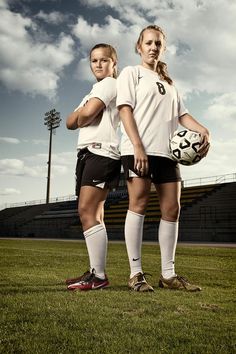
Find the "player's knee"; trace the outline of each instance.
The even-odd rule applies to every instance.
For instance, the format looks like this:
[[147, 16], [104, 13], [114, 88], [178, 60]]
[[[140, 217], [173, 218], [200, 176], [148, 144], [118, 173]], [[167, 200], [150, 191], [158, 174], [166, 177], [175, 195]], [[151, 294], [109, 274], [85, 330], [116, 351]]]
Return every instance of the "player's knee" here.
[[92, 208], [87, 204], [82, 204], [82, 202], [78, 209], [78, 211], [80, 219], [82, 225], [85, 230], [99, 223], [103, 223], [103, 219], [101, 213], [99, 213], [93, 208]]
[[89, 213], [90, 215], [88, 205], [84, 204], [81, 203], [79, 206], [78, 211], [80, 219], [82, 224], [89, 218]]
[[174, 203], [176, 204], [172, 204], [168, 205], [161, 209], [162, 218], [167, 221], [178, 221], [180, 213], [180, 204], [178, 203]]
[[129, 210], [131, 210], [139, 214], [143, 214], [142, 215], [145, 213], [147, 205], [147, 200], [144, 198], [140, 198], [135, 200], [130, 200], [129, 205]]

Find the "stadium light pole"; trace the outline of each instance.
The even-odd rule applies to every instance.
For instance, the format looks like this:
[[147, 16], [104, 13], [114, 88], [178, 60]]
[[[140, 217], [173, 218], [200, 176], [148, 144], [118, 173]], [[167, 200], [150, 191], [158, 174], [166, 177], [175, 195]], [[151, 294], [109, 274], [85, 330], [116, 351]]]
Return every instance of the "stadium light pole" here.
[[50, 185], [51, 165], [51, 161], [52, 141], [52, 134], [53, 130], [54, 130], [60, 126], [61, 119], [60, 118], [60, 112], [56, 112], [56, 111], [57, 110], [53, 109], [48, 112], [45, 113], [44, 121], [44, 125], [47, 125], [48, 129], [50, 133], [49, 142], [49, 149], [48, 160], [47, 164], [48, 164], [47, 184], [46, 200], [46, 204], [50, 203], [49, 202], [50, 196]]

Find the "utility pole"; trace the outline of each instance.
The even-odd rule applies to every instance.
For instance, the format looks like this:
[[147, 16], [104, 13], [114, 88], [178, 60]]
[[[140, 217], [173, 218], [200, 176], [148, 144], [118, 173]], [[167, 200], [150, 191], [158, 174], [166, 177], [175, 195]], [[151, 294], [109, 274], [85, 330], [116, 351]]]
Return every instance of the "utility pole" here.
[[56, 110], [55, 109], [50, 110], [50, 111], [45, 113], [44, 121], [44, 125], [47, 125], [48, 129], [50, 133], [49, 142], [49, 149], [48, 160], [47, 164], [48, 164], [47, 184], [46, 200], [46, 204], [50, 203], [49, 202], [50, 196], [50, 185], [51, 165], [51, 160], [52, 140], [52, 134], [53, 130], [54, 130], [60, 126], [61, 119], [60, 118], [60, 112], [56, 112]]

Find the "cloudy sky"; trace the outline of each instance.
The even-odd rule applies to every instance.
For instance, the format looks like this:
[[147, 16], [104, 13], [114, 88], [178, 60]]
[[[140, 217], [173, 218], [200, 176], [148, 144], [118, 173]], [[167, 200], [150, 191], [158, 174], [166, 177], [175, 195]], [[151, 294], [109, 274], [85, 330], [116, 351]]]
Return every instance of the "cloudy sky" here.
[[232, 0], [125, 0], [0, 0], [0, 123], [0, 207], [13, 203], [45, 198], [46, 192], [49, 132], [44, 124], [44, 113], [53, 108], [60, 112], [62, 121], [53, 138], [51, 197], [74, 195], [74, 168], [76, 157], [77, 132], [68, 131], [65, 127], [66, 116], [78, 105], [93, 83], [87, 59], [89, 49], [98, 42], [109, 42], [118, 50], [120, 71], [124, 66], [139, 64], [139, 58], [134, 52], [134, 45], [141, 29], [149, 24], [156, 24], [162, 27], [166, 33], [168, 42], [164, 60], [168, 63], [169, 72], [182, 95], [190, 113], [210, 129], [212, 136], [212, 145], [208, 157], [195, 166], [181, 168], [184, 180], [195, 178], [236, 173], [236, 85], [235, 74], [236, 52], [236, 2]]

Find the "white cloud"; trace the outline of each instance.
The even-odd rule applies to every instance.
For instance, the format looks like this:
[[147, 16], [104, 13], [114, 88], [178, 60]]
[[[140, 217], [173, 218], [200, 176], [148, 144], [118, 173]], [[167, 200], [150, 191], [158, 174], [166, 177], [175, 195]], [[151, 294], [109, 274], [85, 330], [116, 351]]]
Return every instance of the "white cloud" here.
[[38, 35], [31, 35], [37, 33], [37, 26], [30, 18], [24, 17], [20, 14], [11, 12], [9, 9], [1, 7], [0, 10], [1, 23], [0, 21], [0, 49], [1, 53], [0, 64], [0, 79], [9, 90], [17, 90], [31, 95], [40, 94], [52, 99], [56, 94], [60, 77], [65, 66], [70, 64], [73, 59], [73, 46], [74, 42], [71, 37], [62, 33], [57, 39], [50, 43], [45, 41], [39, 41]]
[[[29, 156], [26, 156], [22, 159], [4, 159], [0, 160], [0, 175], [9, 176], [27, 177], [38, 178], [46, 178], [48, 171], [48, 167], [47, 163], [48, 159], [48, 153], [42, 153]], [[52, 154], [51, 159], [51, 178], [55, 178], [63, 175], [70, 174], [72, 169], [74, 172], [76, 161], [76, 152], [61, 152], [63, 153]]]
[[1, 160], [0, 161], [0, 174], [4, 175], [17, 176], [21, 176], [40, 177], [45, 175], [45, 174], [42, 167], [38, 166], [30, 167], [25, 165], [24, 161], [19, 159], [3, 159]]
[[74, 166], [77, 156], [75, 151], [73, 152], [65, 152], [54, 154], [53, 153], [52, 158], [55, 164], [62, 165], [62, 166], [67, 165], [67, 166], [70, 165]]
[[105, 24], [100, 26], [96, 23], [91, 25], [79, 15], [77, 23], [73, 28], [73, 34], [79, 38], [81, 45], [80, 51], [81, 49], [82, 53], [87, 55], [92, 46], [100, 42], [111, 42], [115, 47], [119, 44], [121, 36], [126, 34], [127, 29], [125, 25], [119, 20], [115, 19], [111, 16], [107, 16], [104, 20]]
[[18, 190], [14, 188], [5, 188], [1, 190], [0, 191], [0, 195], [2, 196], [6, 196], [17, 195], [21, 194], [21, 191]]
[[0, 5], [0, 9], [3, 8], [7, 8], [8, 6], [8, 1], [6, 0], [1, 0]]
[[[52, 153], [51, 159], [52, 161], [52, 165], [63, 165], [61, 166], [70, 165], [74, 165], [75, 163], [76, 156], [76, 152], [63, 152], [59, 153]], [[48, 154], [46, 153], [40, 153], [38, 154], [26, 157], [25, 159], [28, 163], [32, 163], [36, 160], [41, 164], [45, 163], [48, 159]]]
[[19, 144], [20, 142], [20, 140], [16, 138], [8, 137], [0, 137], [0, 142], [3, 142], [13, 144]]
[[68, 169], [67, 166], [57, 165], [53, 165], [52, 168], [52, 177], [55, 178], [55, 175], [64, 175], [68, 173]]
[[47, 140], [39, 139], [32, 139], [32, 143], [35, 145], [41, 145], [48, 146], [48, 144], [49, 144]]
[[236, 140], [235, 136], [236, 132], [236, 108], [235, 104], [236, 100], [236, 91], [231, 93], [227, 93], [220, 96], [215, 96], [209, 104], [209, 106], [204, 114], [205, 119], [212, 123], [216, 128], [217, 134], [222, 137], [223, 136], [229, 138], [234, 136], [235, 148], [236, 150]]
[[[44, 177], [46, 178], [47, 174], [47, 166], [48, 156], [45, 154], [39, 154], [33, 157], [26, 157], [25, 161], [18, 159], [4, 159], [0, 160], [0, 175], [27, 177], [39, 178]], [[72, 164], [72, 160], [67, 159], [65, 154], [60, 157], [54, 156], [52, 155], [51, 173], [51, 177], [54, 178], [57, 176], [64, 175], [68, 172], [68, 165]], [[37, 165], [35, 165], [35, 161], [37, 161]], [[75, 163], [73, 160], [73, 164]]]
[[80, 18], [73, 32], [81, 39], [82, 51], [92, 44], [91, 38], [95, 41], [103, 39], [118, 46], [121, 66], [131, 65], [138, 61], [133, 52], [135, 43], [141, 29], [150, 23], [154, 23], [161, 26], [167, 34], [167, 46], [166, 59], [171, 75], [177, 82], [182, 92], [186, 93], [196, 91], [222, 94], [226, 92], [235, 91], [235, 80], [232, 74], [235, 70], [236, 54], [235, 34], [236, 30], [236, 3], [229, 0], [211, 0], [207, 1], [191, 0], [178, 0], [171, 2], [164, 0], [134, 0], [130, 2], [123, 0], [112, 0], [108, 2], [104, 0], [89, 0], [83, 2], [90, 6], [109, 6], [119, 14], [120, 21], [117, 27], [117, 21], [111, 17], [105, 19], [105, 26], [94, 25], [90, 26]]
[[79, 64], [78, 62], [77, 69], [75, 75], [78, 80], [83, 81], [94, 81], [94, 78], [91, 72], [89, 62], [89, 58], [87, 57], [85, 58], [80, 59]]
[[31, 144], [38, 145], [48, 146], [49, 143], [48, 140], [42, 139], [32, 139], [30, 140], [26, 139], [22, 139], [22, 142], [27, 144]]
[[66, 21], [67, 20], [67, 16], [57, 11], [52, 11], [54, 12], [48, 13], [48, 14], [41, 10], [40, 10], [38, 14], [35, 15], [35, 18], [40, 19], [46, 22], [47, 23], [51, 24], [56, 25], [60, 24]]

